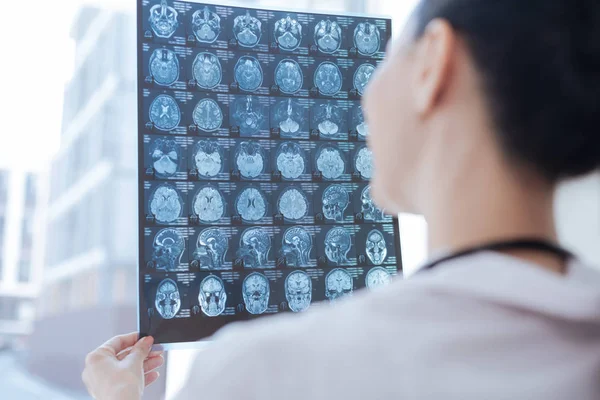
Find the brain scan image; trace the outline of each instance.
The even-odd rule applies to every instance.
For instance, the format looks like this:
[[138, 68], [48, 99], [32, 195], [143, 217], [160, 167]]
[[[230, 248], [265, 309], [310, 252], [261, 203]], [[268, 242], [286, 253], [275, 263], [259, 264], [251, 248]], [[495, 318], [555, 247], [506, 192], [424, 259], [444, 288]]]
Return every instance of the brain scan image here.
[[294, 267], [309, 267], [310, 259], [310, 255], [313, 245], [312, 237], [306, 229], [302, 227], [290, 227], [285, 232], [282, 241], [282, 252], [286, 259], [287, 266]]
[[298, 101], [291, 99], [288, 99], [279, 101], [275, 107], [274, 118], [276, 123], [280, 129], [282, 134], [286, 134], [293, 136], [299, 132], [304, 118], [303, 108]]
[[287, 220], [298, 221], [307, 215], [309, 206], [307, 197], [301, 190], [294, 188], [288, 188], [281, 193], [278, 200], [278, 210]]
[[218, 270], [226, 269], [225, 264], [225, 257], [228, 250], [228, 238], [217, 228], [208, 228], [201, 231], [197, 240], [197, 246], [194, 254], [194, 258], [199, 261], [201, 269]]
[[268, 262], [268, 256], [271, 249], [271, 238], [268, 232], [263, 228], [257, 227], [247, 229], [243, 232], [240, 241], [238, 252], [238, 256], [244, 260], [244, 267], [252, 269], [266, 267]]
[[245, 14], [235, 17], [233, 27], [234, 34], [240, 46], [250, 48], [256, 46], [260, 41], [262, 33], [261, 29], [262, 25], [262, 22], [256, 18], [250, 15], [250, 11], [247, 10]]
[[321, 172], [324, 178], [330, 180], [337, 179], [344, 173], [345, 167], [345, 163], [340, 150], [332, 146], [325, 146], [319, 151], [316, 162], [318, 171]]
[[373, 172], [372, 151], [367, 147], [362, 147], [358, 152], [355, 158], [355, 169], [360, 173], [363, 178], [368, 179], [372, 178]]
[[319, 90], [321, 94], [331, 96], [337, 94], [342, 88], [342, 82], [343, 80], [341, 71], [337, 65], [328, 61], [324, 61], [317, 68], [314, 75], [314, 84]]
[[356, 90], [362, 95], [374, 72], [376, 68], [371, 64], [365, 63], [358, 67], [354, 74], [353, 83]]
[[285, 179], [297, 179], [305, 172], [305, 152], [297, 143], [291, 142], [284, 142], [279, 147], [277, 151], [277, 158], [276, 160], [277, 168]]
[[322, 20], [315, 26], [314, 33], [314, 40], [319, 50], [324, 53], [330, 54], [335, 52], [340, 48], [342, 39], [342, 32], [341, 28], [337, 22], [328, 19], [326, 20]]
[[166, 184], [164, 184], [157, 187], [150, 198], [149, 206], [150, 212], [155, 218], [158, 223], [171, 223], [177, 220], [181, 215], [183, 208], [183, 201], [174, 186]]
[[222, 126], [223, 120], [223, 114], [219, 105], [215, 100], [208, 98], [203, 98], [198, 102], [193, 111], [192, 115], [194, 122], [202, 131], [209, 132], [213, 132], [217, 130]]
[[337, 265], [346, 265], [350, 262], [347, 257], [351, 247], [351, 235], [344, 227], [334, 227], [326, 233], [325, 244], [325, 252], [329, 261]]
[[157, 138], [151, 143], [150, 150], [150, 155], [152, 159], [152, 165], [157, 177], [163, 178], [172, 176], [177, 172], [179, 164], [180, 154], [181, 151], [179, 145], [172, 139]]
[[184, 238], [177, 230], [170, 228], [166, 228], [159, 231], [154, 238], [153, 247], [153, 254], [152, 259], [156, 269], [170, 271], [174, 270], [179, 266], [185, 246]]
[[334, 302], [344, 297], [352, 295], [353, 289], [353, 278], [347, 271], [337, 268], [327, 274], [325, 284], [326, 297], [332, 302]]
[[340, 133], [341, 127], [344, 118], [343, 109], [329, 102], [323, 104], [319, 104], [315, 109], [314, 118], [314, 123], [318, 128], [321, 135], [325, 137], [333, 137]]
[[284, 18], [282, 18], [277, 21], [274, 26], [274, 37], [280, 49], [287, 51], [292, 51], [298, 48], [302, 39], [302, 25], [296, 20], [289, 15]]
[[260, 130], [265, 118], [263, 110], [258, 101], [251, 96], [246, 96], [242, 98], [235, 99], [233, 119], [238, 126], [242, 135], [250, 136], [257, 134]]
[[202, 187], [194, 197], [193, 206], [194, 211], [198, 216], [200, 221], [204, 223], [213, 223], [225, 216], [225, 200], [219, 190], [212, 186], [208, 185], [203, 187]]
[[325, 218], [337, 222], [343, 222], [344, 218], [344, 213], [348, 206], [350, 201], [348, 192], [342, 185], [331, 185], [322, 193], [322, 208]]
[[223, 165], [223, 158], [221, 146], [219, 144], [216, 140], [204, 139], [196, 143], [194, 157], [195, 165], [199, 175], [204, 178], [212, 178], [217, 176], [222, 171]]
[[238, 214], [246, 221], [255, 222], [260, 220], [266, 216], [267, 208], [267, 199], [261, 191], [255, 188], [250, 187], [243, 190], [238, 196], [236, 200], [236, 209]]
[[149, 64], [149, 69], [155, 83], [162, 86], [169, 86], [176, 82], [179, 78], [180, 66], [177, 55], [171, 50], [163, 48], [159, 48], [154, 50], [150, 57]]
[[218, 277], [214, 275], [209, 275], [202, 280], [200, 284], [199, 296], [198, 298], [201, 309], [204, 314], [209, 317], [216, 317], [223, 313], [226, 307], [227, 294], [225, 288], [224, 282]]
[[383, 211], [376, 206], [373, 201], [370, 192], [371, 187], [367, 185], [363, 190], [361, 194], [361, 207], [363, 215], [365, 221], [381, 222], [385, 219]]
[[270, 292], [270, 285], [268, 279], [260, 273], [254, 272], [246, 277], [243, 282], [243, 298], [247, 311], [251, 314], [257, 315], [265, 312], [268, 307]]
[[385, 239], [383, 233], [380, 231], [375, 229], [370, 231], [367, 237], [366, 242], [366, 248], [367, 256], [370, 261], [373, 265], [381, 265], [384, 261], [387, 255], [387, 247]]
[[294, 312], [301, 312], [307, 310], [310, 305], [312, 297], [312, 281], [308, 274], [303, 271], [295, 271], [288, 275], [285, 281], [285, 293], [289, 308]]
[[164, 131], [169, 131], [175, 128], [179, 125], [181, 118], [181, 113], [178, 105], [175, 99], [169, 95], [159, 94], [153, 101], [150, 106], [149, 115], [150, 113], [150, 119], [157, 129]]
[[262, 85], [263, 79], [263, 72], [260, 63], [256, 58], [248, 56], [241, 56], [238, 60], [234, 68], [234, 77], [240, 88], [245, 91], [251, 92], [256, 90]]
[[265, 167], [265, 154], [262, 147], [258, 142], [248, 141], [244, 141], [239, 144], [236, 154], [236, 165], [240, 172], [240, 173], [244, 178], [251, 179], [259, 177], [264, 171]]
[[354, 31], [354, 44], [360, 55], [370, 56], [374, 54], [379, 50], [381, 41], [379, 30], [376, 25], [368, 22], [361, 22], [356, 27]]
[[195, 58], [192, 65], [192, 73], [197, 85], [201, 88], [206, 89], [213, 89], [222, 81], [222, 66], [217, 56], [208, 52], [200, 52]]
[[301, 67], [295, 60], [289, 59], [285, 59], [280, 61], [275, 70], [275, 82], [283, 93], [289, 94], [293, 94], [299, 91], [303, 85], [303, 75]]
[[149, 22], [152, 30], [157, 37], [162, 38], [170, 38], [175, 32], [179, 24], [178, 21], [178, 13], [173, 7], [169, 6], [166, 0], [161, 0], [160, 4], [156, 4], [150, 8]]
[[381, 267], [375, 267], [370, 270], [367, 274], [365, 280], [366, 287], [369, 289], [374, 289], [388, 285], [392, 282], [392, 275], [385, 269]]
[[195, 11], [192, 16], [192, 30], [199, 43], [214, 43], [217, 39], [221, 31], [221, 24], [219, 15], [215, 12], [211, 10], [208, 6], [204, 6], [203, 9]]
[[365, 139], [368, 135], [368, 126], [365, 120], [362, 106], [360, 105], [353, 108], [353, 123], [359, 136]]
[[158, 284], [155, 300], [155, 307], [160, 316], [164, 319], [170, 319], [174, 318], [181, 308], [181, 303], [180, 294], [176, 282], [170, 278], [166, 278]]

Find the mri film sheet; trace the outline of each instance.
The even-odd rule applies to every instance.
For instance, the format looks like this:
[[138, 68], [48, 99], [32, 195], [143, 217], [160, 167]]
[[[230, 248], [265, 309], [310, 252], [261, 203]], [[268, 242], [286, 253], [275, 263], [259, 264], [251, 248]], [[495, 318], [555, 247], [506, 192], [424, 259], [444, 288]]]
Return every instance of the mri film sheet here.
[[377, 17], [249, 8], [171, 0], [138, 0], [138, 114], [139, 324], [141, 336], [152, 335], [165, 348], [187, 347], [208, 337], [227, 324], [283, 312], [308, 313], [318, 302], [337, 303], [361, 290], [374, 290], [390, 283], [402, 270], [397, 221], [376, 206], [371, 197], [370, 180], [374, 177], [372, 154], [367, 145], [369, 130], [360, 101], [381, 61], [391, 33], [391, 19]]

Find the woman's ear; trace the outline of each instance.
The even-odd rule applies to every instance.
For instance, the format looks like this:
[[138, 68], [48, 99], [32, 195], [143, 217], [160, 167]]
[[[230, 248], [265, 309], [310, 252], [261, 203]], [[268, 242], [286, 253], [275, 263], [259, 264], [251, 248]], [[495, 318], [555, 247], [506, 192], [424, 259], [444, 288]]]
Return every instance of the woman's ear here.
[[456, 42], [455, 32], [452, 27], [447, 21], [440, 19], [435, 19], [428, 24], [422, 36], [419, 40], [416, 48], [413, 66], [412, 93], [416, 109], [422, 116], [432, 111], [448, 86], [451, 74], [451, 69]]

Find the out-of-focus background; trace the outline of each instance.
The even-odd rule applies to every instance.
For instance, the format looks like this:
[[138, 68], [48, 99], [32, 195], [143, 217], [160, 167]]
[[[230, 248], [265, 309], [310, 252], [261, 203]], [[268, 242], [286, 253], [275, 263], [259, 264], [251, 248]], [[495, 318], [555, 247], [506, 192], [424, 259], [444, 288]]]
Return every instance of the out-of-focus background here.
[[[87, 399], [80, 377], [85, 354], [112, 335], [136, 330], [137, 178], [136, 165], [136, 37], [135, 0], [63, 0], [56, 2], [30, 0], [26, 2], [10, 2], [3, 5], [4, 22], [3, 57], [0, 67], [2, 82], [0, 145], [0, 398], [10, 400], [43, 399]], [[600, 176], [596, 175], [564, 185], [557, 198], [557, 214], [562, 241], [585, 259], [600, 266]], [[328, 12], [363, 12], [393, 16], [396, 35], [418, 0], [294, 0], [294, 8]], [[420, 217], [402, 215], [400, 221], [404, 269], [407, 276], [426, 258], [426, 225]], [[185, 376], [193, 351], [178, 351], [169, 353], [167, 368], [161, 380], [144, 397], [150, 399], [170, 398]], [[225, 4], [285, 8], [289, 3], [282, 0], [241, 0]]]

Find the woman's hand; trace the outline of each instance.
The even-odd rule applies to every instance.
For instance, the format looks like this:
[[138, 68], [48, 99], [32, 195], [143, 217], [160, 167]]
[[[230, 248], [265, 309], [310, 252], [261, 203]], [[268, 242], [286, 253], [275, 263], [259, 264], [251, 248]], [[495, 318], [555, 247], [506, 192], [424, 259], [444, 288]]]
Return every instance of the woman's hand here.
[[159, 373], [155, 370], [164, 363], [162, 352], [150, 352], [154, 339], [151, 337], [146, 337], [138, 341], [138, 332], [114, 337], [86, 356], [84, 372], [82, 374], [82, 379], [92, 397], [99, 400], [109, 399], [114, 400], [126, 399], [131, 400], [140, 399], [144, 389], [158, 379]]

